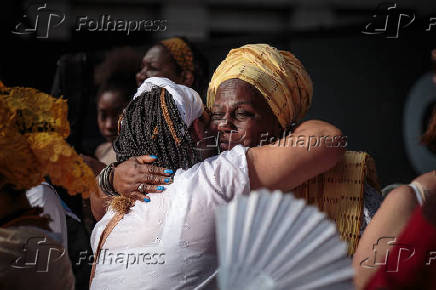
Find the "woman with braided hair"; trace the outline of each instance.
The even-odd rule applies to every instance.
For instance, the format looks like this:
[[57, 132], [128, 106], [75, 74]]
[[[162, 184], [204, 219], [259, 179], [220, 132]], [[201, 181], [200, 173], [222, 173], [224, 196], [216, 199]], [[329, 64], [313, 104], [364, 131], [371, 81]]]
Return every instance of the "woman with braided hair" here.
[[[96, 226], [90, 240], [97, 260], [91, 278], [91, 289], [155, 289], [194, 288], [209, 280], [217, 266], [214, 229], [214, 211], [216, 207], [233, 199], [236, 195], [249, 194], [250, 190], [265, 187], [285, 189], [293, 186], [307, 175], [313, 176], [334, 166], [343, 154], [340, 148], [321, 146], [309, 151], [302, 147], [264, 146], [250, 149], [239, 145], [217, 156], [206, 158], [204, 152], [214, 152], [195, 147], [203, 137], [208, 121], [200, 97], [195, 91], [162, 78], [150, 78], [143, 83], [135, 98], [126, 108], [120, 126], [120, 133], [113, 145], [119, 162], [135, 156], [144, 155], [156, 162], [160, 167], [175, 171], [172, 184], [168, 184], [165, 194], [155, 194], [146, 202], [137, 201], [135, 195], [114, 197], [106, 213]], [[305, 136], [340, 135], [340, 131], [329, 124], [319, 121], [308, 121], [296, 128], [296, 133]], [[266, 173], [264, 169], [265, 163], [274, 166], [275, 170]], [[292, 180], [286, 176], [296, 176]]]
[[[156, 87], [147, 93], [139, 95], [134, 103], [130, 103], [125, 109], [122, 119], [122, 136], [116, 139], [113, 145], [114, 149], [117, 154], [117, 160], [122, 162], [128, 159], [132, 156], [145, 155], [156, 155], [161, 157], [155, 161], [157, 166], [164, 166], [175, 170], [179, 168], [187, 169], [200, 161], [198, 154], [194, 149], [194, 143], [186, 125], [181, 118], [173, 98], [167, 90]], [[201, 103], [197, 103], [198, 107], [201, 108]], [[148, 113], [146, 118], [144, 113]]]

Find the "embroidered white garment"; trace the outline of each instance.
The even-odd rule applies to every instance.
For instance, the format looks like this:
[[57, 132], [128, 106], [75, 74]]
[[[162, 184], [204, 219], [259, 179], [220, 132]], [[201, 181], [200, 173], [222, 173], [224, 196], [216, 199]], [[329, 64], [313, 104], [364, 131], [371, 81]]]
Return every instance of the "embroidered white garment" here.
[[143, 93], [147, 91], [151, 91], [153, 87], [158, 87], [165, 88], [172, 96], [174, 100], [182, 118], [187, 126], [189, 128], [194, 120], [200, 117], [203, 112], [204, 107], [201, 99], [197, 92], [191, 88], [181, 85], [175, 83], [167, 78], [157, 77], [152, 77], [145, 80], [138, 89], [135, 95], [134, 94], [134, 99]]
[[[192, 289], [200, 285], [215, 272], [217, 264], [215, 237], [214, 211], [217, 206], [229, 202], [235, 195], [248, 194], [250, 190], [246, 154], [247, 148], [239, 145], [230, 150], [197, 164], [187, 170], [177, 170], [172, 184], [161, 194], [151, 194], [151, 202], [147, 203], [137, 201], [129, 213], [125, 215], [108, 237], [100, 255], [91, 289]], [[91, 245], [95, 253], [102, 232], [114, 214], [110, 209], [96, 225], [91, 236]], [[214, 283], [206, 283], [205, 289], [214, 289]]]

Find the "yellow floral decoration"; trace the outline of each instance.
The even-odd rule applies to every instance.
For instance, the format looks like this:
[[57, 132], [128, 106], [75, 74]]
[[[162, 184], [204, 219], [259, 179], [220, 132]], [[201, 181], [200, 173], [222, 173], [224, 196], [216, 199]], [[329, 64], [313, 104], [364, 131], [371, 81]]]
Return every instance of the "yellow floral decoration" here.
[[13, 185], [17, 190], [25, 190], [37, 185], [43, 181], [45, 176], [49, 176], [52, 183], [63, 187], [72, 195], [81, 193], [84, 198], [89, 197], [90, 192], [96, 191], [97, 187], [94, 174], [75, 151], [65, 140], [71, 132], [67, 118], [67, 100], [54, 98], [33, 88], [25, 88], [17, 87], [11, 88], [5, 87], [0, 81], [0, 188], [7, 184]]

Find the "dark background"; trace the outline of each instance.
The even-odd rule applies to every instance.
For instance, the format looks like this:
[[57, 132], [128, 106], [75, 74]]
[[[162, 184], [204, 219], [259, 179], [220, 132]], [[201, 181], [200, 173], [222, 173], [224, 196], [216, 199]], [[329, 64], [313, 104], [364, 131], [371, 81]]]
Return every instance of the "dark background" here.
[[[362, 31], [381, 2], [373, 1], [360, 2], [347, 0], [327, 1], [292, 1], [276, 0], [254, 1], [233, 0], [185, 1], [96, 0], [44, 1], [52, 10], [65, 12], [66, 22], [54, 30], [48, 39], [38, 39], [34, 36], [22, 37], [11, 33], [17, 23], [23, 20], [22, 16], [31, 3], [39, 3], [35, 1], [17, 1], [3, 0], [0, 9], [1, 48], [0, 67], [0, 79], [8, 86], [30, 86], [50, 93], [59, 57], [66, 53], [87, 52], [97, 54], [116, 46], [130, 45], [136, 47], [142, 52], [156, 40], [177, 35], [186, 36], [194, 41], [209, 59], [211, 73], [230, 49], [247, 43], [266, 42], [280, 49], [289, 50], [299, 57], [311, 75], [314, 85], [313, 104], [307, 118], [315, 118], [328, 121], [339, 127], [348, 137], [349, 150], [361, 150], [369, 152], [375, 159], [380, 180], [382, 185], [398, 182], [408, 182], [417, 175], [409, 161], [405, 152], [403, 138], [403, 105], [415, 81], [431, 68], [430, 51], [436, 47], [436, 25], [431, 32], [425, 32], [430, 16], [436, 17], [436, 1], [401, 1], [396, 4], [407, 13], [415, 13], [417, 19], [408, 27], [402, 28], [398, 38], [387, 38], [387, 34], [365, 35]], [[106, 14], [119, 19], [167, 19], [167, 30], [163, 32], [132, 32], [127, 37], [126, 32], [97, 32], [74, 31], [77, 26], [76, 20], [78, 16], [95, 16]], [[89, 126], [96, 129], [93, 119], [88, 118]], [[26, 21], [33, 23], [31, 14]]]

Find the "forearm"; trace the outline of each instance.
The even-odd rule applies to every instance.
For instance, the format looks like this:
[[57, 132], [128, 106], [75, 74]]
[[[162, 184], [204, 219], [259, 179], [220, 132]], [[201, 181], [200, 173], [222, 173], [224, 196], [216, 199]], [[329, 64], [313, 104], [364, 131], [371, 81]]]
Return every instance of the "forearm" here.
[[[342, 137], [341, 131], [330, 124], [320, 121], [308, 121], [299, 126], [292, 135], [284, 138], [273, 144], [260, 147], [252, 148], [247, 151], [247, 161], [249, 170], [251, 190], [263, 187], [271, 189], [279, 189], [284, 191], [292, 189], [311, 178], [333, 167], [340, 159], [345, 151], [344, 146], [336, 146], [342, 144], [330, 144], [326, 142], [318, 142], [316, 145], [313, 140], [319, 140], [326, 136], [333, 137]], [[306, 142], [295, 142], [295, 137]], [[311, 141], [311, 145], [306, 143]]]
[[[379, 266], [383, 264], [385, 258], [384, 253], [387, 253], [392, 246], [390, 242], [396, 241], [402, 231], [406, 225], [414, 210], [418, 206], [415, 193], [409, 186], [404, 185], [397, 188], [390, 192], [383, 202], [381, 206], [376, 213], [371, 222], [365, 230], [361, 238], [353, 258], [353, 264], [355, 271], [355, 284], [356, 288], [360, 289], [364, 287], [371, 276], [375, 273]], [[377, 254], [375, 256], [375, 246]]]
[[91, 210], [95, 219], [98, 221], [103, 217], [107, 210], [107, 207], [111, 199], [111, 198], [104, 194], [98, 186], [98, 192], [92, 192], [90, 198], [91, 206]]

